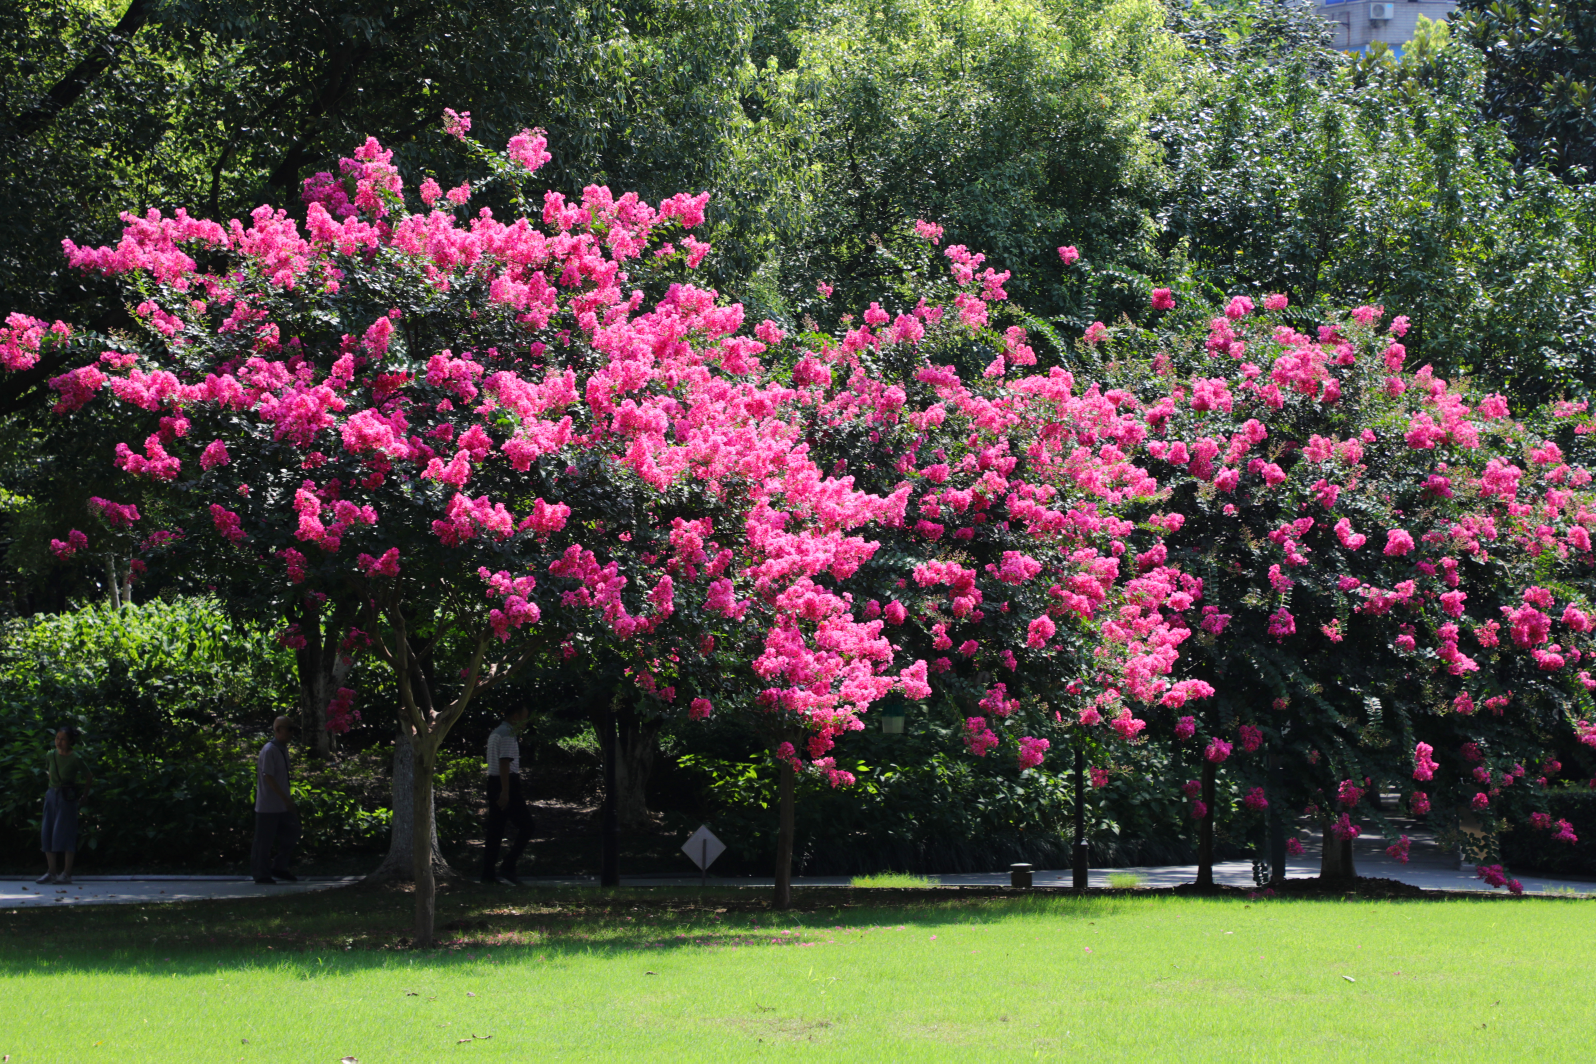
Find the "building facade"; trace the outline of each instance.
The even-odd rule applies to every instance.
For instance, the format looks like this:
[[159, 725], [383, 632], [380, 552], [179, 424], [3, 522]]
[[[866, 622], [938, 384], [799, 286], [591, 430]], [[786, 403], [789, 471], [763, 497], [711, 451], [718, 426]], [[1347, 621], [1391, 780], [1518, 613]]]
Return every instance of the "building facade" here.
[[1382, 41], [1400, 54], [1403, 45], [1412, 39], [1419, 15], [1438, 21], [1446, 18], [1456, 6], [1455, 0], [1385, 0], [1379, 3], [1372, 0], [1321, 0], [1318, 10], [1335, 28], [1335, 47], [1350, 51], [1366, 51], [1374, 41]]

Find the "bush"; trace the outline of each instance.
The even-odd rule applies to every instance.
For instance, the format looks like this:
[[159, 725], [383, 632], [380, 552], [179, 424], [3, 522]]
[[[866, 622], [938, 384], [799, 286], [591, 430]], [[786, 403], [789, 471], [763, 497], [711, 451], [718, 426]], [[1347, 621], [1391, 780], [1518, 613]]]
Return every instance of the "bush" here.
[[1573, 845], [1555, 839], [1552, 831], [1538, 831], [1524, 822], [1501, 836], [1501, 854], [1504, 862], [1516, 870], [1528, 869], [1551, 874], [1596, 875], [1596, 791], [1570, 788], [1548, 792], [1546, 808], [1553, 820], [1567, 819], [1579, 840]]
[[[181, 599], [116, 609], [94, 604], [68, 613], [10, 622], [5, 627], [0, 677], [0, 848], [19, 856], [35, 852], [46, 781], [44, 757], [57, 727], [72, 723], [82, 734], [79, 747], [93, 769], [97, 785], [83, 807], [79, 847], [103, 865], [212, 867], [245, 859], [251, 840], [255, 757], [273, 717], [294, 704], [289, 655], [263, 634], [235, 624], [209, 599]], [[306, 851], [385, 846], [390, 814], [371, 792], [387, 797], [387, 785], [351, 787], [351, 766], [313, 769], [296, 759], [293, 788], [303, 814], [303, 846]], [[380, 776], [381, 764], [365, 776]]]
[[[795, 872], [806, 875], [863, 875], [887, 871], [914, 873], [990, 872], [1021, 860], [1043, 868], [1069, 867], [1073, 840], [1073, 754], [1061, 748], [1039, 768], [1021, 771], [1011, 756], [970, 757], [960, 748], [961, 711], [947, 701], [929, 707], [911, 706], [904, 736], [886, 736], [873, 729], [851, 735], [838, 748], [838, 764], [857, 776], [855, 786], [833, 789], [821, 781], [801, 779], [795, 813]], [[705, 817], [729, 849], [716, 869], [726, 874], [770, 874], [776, 853], [777, 773], [766, 757], [744, 753], [759, 745], [727, 721], [674, 733], [681, 753], [670, 774], [684, 776], [700, 800], [689, 816], [682, 801], [672, 802], [671, 827], [687, 832]], [[1179, 799], [1158, 783], [1174, 771], [1160, 751], [1146, 746], [1117, 752], [1093, 751], [1091, 764], [1109, 767], [1108, 784], [1088, 790], [1087, 832], [1094, 866], [1189, 862], [1195, 855], [1193, 823]], [[1222, 857], [1238, 856], [1258, 825], [1240, 813], [1219, 823]], [[1220, 804], [1226, 818], [1240, 795]]]

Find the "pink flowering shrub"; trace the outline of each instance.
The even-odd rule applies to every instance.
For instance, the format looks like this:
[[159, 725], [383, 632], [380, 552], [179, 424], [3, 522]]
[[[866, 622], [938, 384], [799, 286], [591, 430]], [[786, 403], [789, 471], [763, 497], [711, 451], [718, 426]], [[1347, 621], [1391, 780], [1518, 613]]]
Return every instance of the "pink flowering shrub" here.
[[[1483, 820], [1529, 815], [1544, 785], [1511, 769], [1546, 757], [1545, 736], [1569, 730], [1568, 705], [1588, 689], [1591, 620], [1581, 598], [1551, 590], [1554, 579], [1583, 597], [1595, 592], [1590, 530], [1596, 523], [1591, 473], [1577, 461], [1591, 429], [1577, 403], [1549, 412], [1511, 412], [1500, 396], [1480, 396], [1408, 360], [1400, 340], [1407, 322], [1370, 305], [1312, 326], [1281, 317], [1286, 300], [1235, 298], [1216, 309], [1150, 313], [1147, 328], [1120, 327], [1100, 340], [1100, 362], [1115, 368], [1092, 379], [1119, 412], [1140, 414], [1144, 431], [1133, 447], [1115, 443], [1168, 493], [1134, 514], [1163, 530], [1161, 562], [1200, 588], [1199, 638], [1182, 645], [1175, 677], [1201, 677], [1218, 687], [1231, 710], [1208, 726], [1258, 730], [1258, 748], [1284, 760], [1291, 805], [1313, 804], [1326, 830], [1359, 814], [1370, 778], [1413, 778], [1427, 787], [1411, 793], [1410, 808], [1427, 812], [1433, 801], [1477, 806]], [[1196, 730], [1174, 713], [1148, 718], [1152, 741], [1178, 743]], [[1460, 759], [1435, 754], [1489, 739], [1486, 784]], [[1260, 780], [1261, 764], [1234, 758], [1222, 767], [1242, 784]], [[1162, 513], [1181, 512], [1178, 528], [1162, 528]]]
[[[707, 194], [673, 196], [655, 205], [594, 185], [575, 198], [544, 192], [541, 213], [508, 221], [455, 212], [494, 182], [520, 192], [549, 155], [545, 135], [527, 129], [490, 160], [488, 177], [447, 193], [434, 181], [411, 191], [375, 140], [306, 185], [304, 222], [265, 207], [229, 227], [185, 215], [132, 217], [116, 247], [67, 247], [72, 266], [118, 278], [135, 294], [137, 340], [107, 343], [13, 314], [0, 336], [4, 368], [27, 369], [45, 344], [66, 344], [85, 364], [55, 382], [61, 417], [112, 402], [143, 426], [106, 446], [134, 498], [168, 498], [183, 519], [152, 553], [222, 580], [320, 649], [359, 622], [394, 679], [412, 729], [438, 741], [476, 693], [557, 646], [561, 667], [600, 671], [661, 712], [743, 712], [772, 734], [777, 764], [836, 787], [851, 778], [837, 746], [885, 696], [980, 705], [988, 716], [965, 720], [965, 749], [984, 756], [1010, 729], [1021, 767], [1039, 767], [1052, 737], [1145, 746], [1225, 733], [1285, 761], [1289, 804], [1341, 805], [1339, 831], [1364, 797], [1352, 780], [1414, 776], [1450, 805], [1478, 789], [1454, 757], [1405, 759], [1408, 740], [1445, 752], [1477, 739], [1490, 747], [1489, 818], [1536, 800], [1505, 766], [1544, 760], [1536, 736], [1567, 725], [1562, 706], [1590, 686], [1591, 619], [1561, 588], [1589, 582], [1596, 515], [1573, 421], [1513, 420], [1504, 404], [1406, 365], [1397, 321], [1368, 306], [1309, 328], [1280, 298], [1237, 295], [1215, 309], [1155, 292], [1157, 331], [1093, 322], [1076, 351], [1052, 350], [1008, 312], [1007, 272], [924, 221], [915, 230], [928, 277], [914, 305], [873, 303], [831, 338], [796, 334], [694, 284]], [[1253, 785], [1266, 758], [1210, 738], [1203, 767]], [[449, 133], [469, 137], [469, 115], [450, 115]], [[427, 674], [461, 679], [433, 691]]]

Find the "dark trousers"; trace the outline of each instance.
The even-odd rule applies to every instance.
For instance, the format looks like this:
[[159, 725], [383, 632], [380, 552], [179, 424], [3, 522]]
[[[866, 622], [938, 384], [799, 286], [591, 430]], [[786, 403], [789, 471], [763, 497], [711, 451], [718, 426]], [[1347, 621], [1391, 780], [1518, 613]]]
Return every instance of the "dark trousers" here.
[[485, 879], [494, 874], [501, 841], [509, 825], [514, 825], [515, 834], [503, 860], [503, 872], [514, 874], [518, 860], [530, 841], [533, 829], [533, 821], [524, 801], [518, 776], [509, 776], [508, 801], [504, 808], [499, 808], [500, 779], [496, 774], [487, 779], [487, 817], [483, 874]]
[[[261, 880], [268, 878], [274, 871], [286, 872], [300, 834], [300, 825], [297, 812], [262, 813], [258, 811], [255, 815], [255, 833], [251, 856], [251, 871], [254, 879]], [[276, 862], [271, 861], [274, 842], [277, 850]]]

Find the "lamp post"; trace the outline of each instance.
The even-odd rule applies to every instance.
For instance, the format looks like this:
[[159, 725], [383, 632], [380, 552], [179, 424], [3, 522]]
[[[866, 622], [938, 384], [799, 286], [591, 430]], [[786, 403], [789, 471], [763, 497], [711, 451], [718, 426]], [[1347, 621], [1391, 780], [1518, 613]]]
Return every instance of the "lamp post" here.
[[1084, 890], [1088, 885], [1089, 846], [1085, 838], [1085, 758], [1083, 746], [1078, 742], [1076, 746], [1074, 771], [1075, 795], [1074, 821], [1075, 839], [1073, 850], [1073, 889]]

